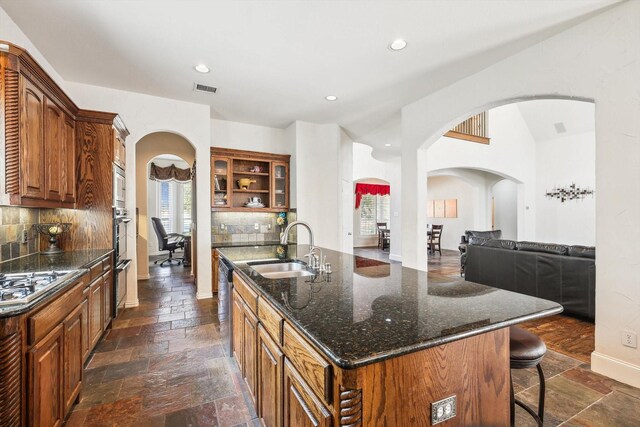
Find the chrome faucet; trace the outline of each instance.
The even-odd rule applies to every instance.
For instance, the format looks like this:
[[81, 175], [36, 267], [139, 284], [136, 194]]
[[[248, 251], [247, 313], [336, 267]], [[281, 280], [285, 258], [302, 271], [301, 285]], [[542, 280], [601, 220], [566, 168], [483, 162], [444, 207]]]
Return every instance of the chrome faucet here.
[[[280, 243], [284, 245], [288, 244], [288, 236], [291, 229], [292, 228], [297, 225], [302, 225], [308, 230], [309, 234], [309, 244], [310, 248], [309, 253], [303, 256], [309, 258], [309, 267], [315, 270], [322, 270], [322, 252], [320, 248], [314, 246], [314, 241], [313, 232], [310, 226], [306, 222], [300, 221], [294, 221], [288, 225], [285, 229], [281, 238]], [[320, 255], [315, 254], [316, 250], [320, 252]]]

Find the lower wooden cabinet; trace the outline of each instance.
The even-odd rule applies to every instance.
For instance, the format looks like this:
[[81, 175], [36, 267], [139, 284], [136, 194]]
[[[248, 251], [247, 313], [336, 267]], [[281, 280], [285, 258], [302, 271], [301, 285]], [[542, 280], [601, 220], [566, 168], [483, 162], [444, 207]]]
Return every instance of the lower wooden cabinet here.
[[64, 330], [63, 374], [64, 404], [64, 414], [68, 413], [79, 394], [81, 385], [83, 366], [83, 341], [84, 307], [82, 303], [71, 313], [67, 317], [63, 322]]
[[258, 331], [258, 386], [257, 394], [258, 402], [256, 408], [266, 427], [278, 427], [282, 426], [282, 379], [283, 373], [284, 355], [277, 345], [264, 328], [259, 324]]
[[107, 329], [112, 319], [113, 309], [113, 276], [111, 270], [108, 270], [103, 276], [103, 283], [104, 305], [103, 316], [104, 318], [103, 331]]
[[232, 335], [233, 339], [232, 346], [232, 352], [241, 370], [243, 369], [243, 354], [244, 348], [243, 348], [244, 312], [242, 299], [234, 289], [232, 297], [233, 298], [232, 313], [231, 312], [233, 328]]
[[29, 406], [28, 411], [30, 419], [28, 425], [43, 427], [61, 426], [64, 418], [63, 405], [63, 369], [64, 325], [60, 324], [56, 327], [44, 338], [35, 345], [28, 353], [29, 369]]
[[257, 318], [245, 304], [243, 312], [244, 316], [243, 329], [243, 343], [244, 347], [243, 352], [243, 375], [248, 386], [254, 405], [256, 404], [257, 384], [257, 361], [256, 357], [257, 349], [258, 322]]
[[283, 409], [284, 427], [306, 427], [331, 426], [331, 414], [314, 395], [310, 388], [295, 369], [293, 365], [285, 358], [284, 366], [283, 395], [284, 404]]
[[219, 278], [219, 256], [217, 250], [213, 249], [212, 252], [212, 290], [213, 294], [218, 292]]
[[89, 347], [92, 348], [97, 344], [102, 334], [103, 330], [104, 314], [103, 316], [104, 303], [103, 280], [101, 277], [93, 281], [89, 288], [89, 297], [88, 301], [89, 309]]

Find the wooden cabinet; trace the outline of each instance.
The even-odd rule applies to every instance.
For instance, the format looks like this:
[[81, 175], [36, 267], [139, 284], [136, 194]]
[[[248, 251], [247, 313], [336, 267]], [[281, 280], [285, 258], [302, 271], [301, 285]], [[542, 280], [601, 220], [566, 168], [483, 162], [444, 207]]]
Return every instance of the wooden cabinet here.
[[243, 312], [244, 313], [243, 332], [243, 375], [249, 388], [250, 394], [255, 405], [256, 402], [257, 386], [257, 361], [256, 357], [257, 351], [257, 346], [258, 322], [257, 318], [245, 304]]
[[63, 132], [64, 117], [60, 108], [53, 102], [49, 99], [45, 97], [44, 130], [44, 158], [41, 160], [45, 162], [45, 199], [53, 201], [62, 201], [64, 189], [63, 190], [62, 169], [63, 164], [62, 159], [65, 154], [63, 144], [64, 143]]
[[[290, 155], [286, 155], [220, 148], [211, 148], [211, 205], [214, 210], [225, 211], [273, 212], [286, 211], [289, 207], [289, 169]], [[259, 199], [263, 207], [256, 205], [246, 205], [252, 199]]]
[[122, 137], [117, 129], [114, 129], [113, 150], [113, 162], [117, 165], [123, 169], [126, 169], [126, 152], [125, 139]]
[[[21, 197], [37, 199], [45, 199], [45, 139], [43, 134], [45, 118], [45, 97], [43, 92], [27, 78], [20, 76], [22, 91], [20, 96], [22, 105], [20, 113], [20, 168], [19, 172], [20, 192]], [[7, 161], [7, 167], [10, 166], [11, 161]]]
[[266, 427], [278, 427], [282, 426], [282, 397], [283, 391], [282, 386], [284, 355], [278, 346], [261, 325], [258, 328], [258, 347], [257, 351], [258, 367], [257, 395], [258, 401], [256, 408]]
[[212, 290], [213, 294], [218, 292], [219, 278], [219, 256], [217, 250], [213, 249], [212, 252]]
[[90, 341], [89, 324], [90, 326], [89, 317], [89, 287], [87, 286], [83, 293], [83, 299], [81, 303], [81, 309], [82, 313], [81, 317], [82, 323], [82, 350], [83, 364], [87, 360], [90, 353], [92, 349], [90, 346]]
[[40, 427], [61, 426], [64, 418], [63, 407], [63, 345], [64, 331], [61, 323], [30, 350], [28, 355], [30, 380], [29, 405], [30, 425]]
[[103, 317], [104, 321], [103, 326], [103, 330], [106, 330], [111, 322], [112, 318], [113, 310], [113, 276], [111, 270], [108, 270], [103, 276], [103, 288], [104, 300]]
[[231, 312], [233, 328], [232, 335], [233, 339], [232, 344], [232, 352], [241, 370], [243, 369], [243, 363], [244, 359], [243, 355], [244, 349], [244, 343], [243, 339], [244, 329], [244, 312], [242, 299], [234, 288], [232, 299], [232, 314]]
[[64, 413], [68, 413], [79, 394], [81, 385], [83, 365], [83, 332], [84, 318], [83, 306], [81, 303], [63, 322], [64, 330], [63, 383]]
[[313, 394], [311, 390], [302, 377], [286, 358], [284, 363], [283, 422], [284, 427], [310, 427], [325, 426], [327, 427], [331, 425], [331, 414]]
[[89, 309], [89, 345], [91, 349], [97, 344], [103, 332], [104, 320], [104, 316], [103, 312], [104, 308], [104, 301], [103, 280], [101, 276], [93, 281], [89, 287], [89, 297], [88, 301]]
[[75, 121], [67, 115], [65, 115], [63, 126], [63, 147], [62, 164], [61, 168], [64, 192], [63, 199], [63, 203], [73, 205], [76, 200], [76, 185], [77, 181], [76, 176], [77, 163], [76, 154], [75, 127]]

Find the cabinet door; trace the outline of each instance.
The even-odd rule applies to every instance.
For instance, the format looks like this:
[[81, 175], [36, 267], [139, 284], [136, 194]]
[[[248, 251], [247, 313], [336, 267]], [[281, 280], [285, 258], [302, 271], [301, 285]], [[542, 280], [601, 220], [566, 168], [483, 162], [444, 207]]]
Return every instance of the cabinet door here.
[[282, 424], [282, 395], [283, 391], [282, 386], [283, 366], [284, 360], [282, 352], [264, 328], [260, 324], [258, 335], [258, 403], [257, 407], [258, 413], [266, 427], [280, 427]]
[[29, 413], [30, 419], [30, 425], [41, 427], [61, 426], [63, 421], [63, 333], [63, 324], [59, 325], [29, 351], [29, 365], [30, 386], [28, 406], [30, 405]]
[[233, 295], [232, 316], [233, 328], [232, 332], [233, 336], [232, 348], [232, 352], [242, 372], [243, 369], [243, 337], [244, 325], [243, 327], [244, 320], [243, 305], [241, 297], [234, 288]]
[[212, 252], [212, 290], [213, 294], [218, 292], [219, 278], [219, 256], [215, 248]]
[[89, 317], [90, 317], [89, 310], [89, 289], [88, 287], [84, 293], [83, 291], [83, 300], [81, 304], [82, 316], [82, 346], [83, 362], [85, 362], [90, 354], [90, 338]]
[[104, 318], [103, 313], [104, 306], [103, 293], [103, 280], [100, 276], [90, 285], [89, 304], [89, 352], [93, 349], [99, 340], [103, 330], [103, 322]]
[[110, 270], [104, 274], [103, 279], [104, 305], [104, 321], [103, 330], [107, 329], [112, 319], [113, 309], [113, 276], [111, 270]]
[[271, 186], [272, 196], [272, 200], [271, 207], [278, 209], [288, 209], [289, 203], [289, 165], [285, 162], [273, 162], [271, 175], [272, 182]]
[[62, 165], [61, 169], [63, 182], [64, 193], [63, 202], [74, 203], [76, 199], [76, 172], [77, 168], [75, 136], [75, 121], [70, 117], [65, 115], [63, 126], [63, 148]]
[[21, 75], [21, 93], [22, 103], [20, 119], [20, 147], [21, 151], [20, 164], [20, 196], [39, 199], [45, 199], [45, 168], [44, 127], [44, 106], [45, 102], [43, 92], [26, 78]]
[[118, 132], [114, 130], [113, 153], [113, 162], [115, 163], [123, 169], [127, 168], [126, 167], [126, 150], [125, 146], [124, 141], [120, 136]]
[[64, 414], [68, 413], [80, 391], [83, 363], [83, 306], [79, 305], [63, 322], [64, 328], [64, 362], [63, 360], [64, 371], [63, 380]]
[[245, 304], [244, 308], [244, 331], [243, 335], [244, 345], [243, 356], [244, 360], [243, 367], [244, 378], [249, 388], [250, 394], [253, 400], [254, 405], [256, 404], [257, 386], [257, 329], [258, 321], [257, 317], [253, 314], [249, 308]]
[[211, 185], [211, 202], [213, 208], [227, 208], [231, 206], [232, 192], [233, 185], [232, 181], [231, 162], [230, 158], [218, 157], [211, 157], [212, 180]]
[[284, 368], [284, 391], [283, 395], [284, 403], [283, 409], [284, 427], [313, 427], [324, 426], [329, 427], [331, 424], [331, 414], [320, 402], [313, 394], [311, 390], [290, 362], [285, 357]]
[[44, 146], [44, 157], [46, 173], [45, 178], [45, 196], [46, 200], [59, 201], [63, 199], [63, 178], [62, 168], [63, 164], [62, 159], [65, 154], [63, 150], [63, 123], [64, 117], [61, 109], [45, 96]]

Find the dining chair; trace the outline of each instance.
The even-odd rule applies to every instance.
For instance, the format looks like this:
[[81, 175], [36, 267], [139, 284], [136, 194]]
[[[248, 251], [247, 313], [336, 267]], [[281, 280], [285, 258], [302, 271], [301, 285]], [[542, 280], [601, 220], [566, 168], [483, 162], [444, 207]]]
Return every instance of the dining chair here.
[[443, 225], [438, 225], [434, 224], [432, 227], [431, 232], [428, 236], [428, 252], [433, 254], [437, 251], [442, 256], [441, 249], [441, 238], [443, 230]]
[[381, 246], [384, 250], [383, 238], [384, 239], [383, 231], [388, 228], [387, 227], [387, 223], [385, 222], [377, 222], [378, 234], [378, 247], [381, 248]]

